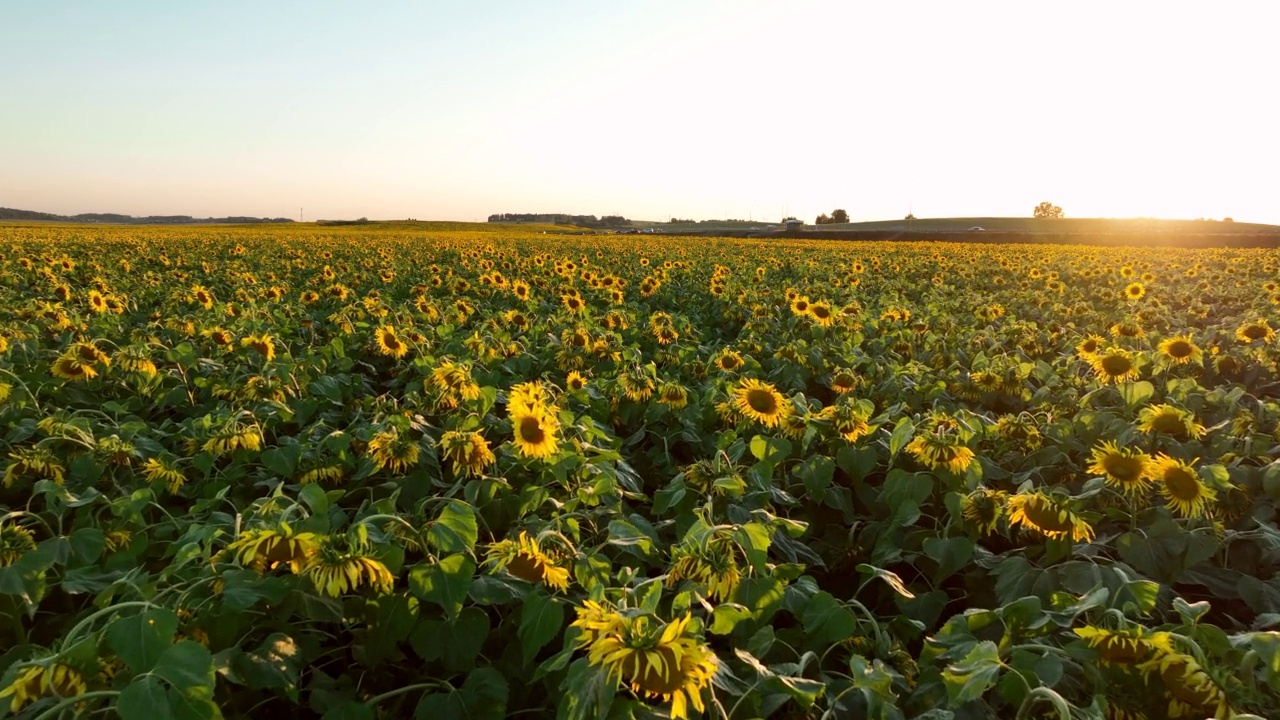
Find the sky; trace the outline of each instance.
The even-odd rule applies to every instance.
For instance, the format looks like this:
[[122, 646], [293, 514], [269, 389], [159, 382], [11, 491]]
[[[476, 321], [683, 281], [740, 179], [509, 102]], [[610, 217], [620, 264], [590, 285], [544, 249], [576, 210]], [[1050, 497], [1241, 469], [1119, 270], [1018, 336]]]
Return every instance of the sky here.
[[1276, 114], [1277, 2], [775, 2], [626, 1], [348, 2], [129, 1], [103, 2], [5, 2], [0, 16], [0, 206], [66, 214], [88, 212], [324, 218], [479, 220], [498, 212], [619, 213], [635, 220], [812, 217], [842, 207], [856, 221], [904, 217], [1027, 216], [1042, 199], [1061, 206], [1068, 217], [1208, 217], [1280, 224], [1280, 132]]

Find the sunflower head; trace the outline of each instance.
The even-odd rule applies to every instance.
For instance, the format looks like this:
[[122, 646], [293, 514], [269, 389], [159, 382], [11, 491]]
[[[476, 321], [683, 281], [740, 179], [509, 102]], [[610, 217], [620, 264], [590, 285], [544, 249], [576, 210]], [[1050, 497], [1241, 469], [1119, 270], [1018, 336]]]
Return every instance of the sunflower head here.
[[270, 361], [274, 359], [276, 354], [275, 343], [272, 337], [267, 332], [255, 335], [251, 335], [242, 339], [240, 346], [251, 350], [262, 356], [265, 360]]
[[55, 661], [51, 663], [46, 662], [31, 665], [18, 672], [11, 684], [0, 691], [0, 700], [9, 698], [9, 712], [16, 713], [25, 705], [47, 697], [62, 698], [71, 698], [84, 694], [88, 688], [83, 675], [77, 670], [67, 665]]
[[964, 497], [961, 504], [963, 518], [974, 525], [982, 535], [988, 535], [994, 531], [1000, 519], [1004, 516], [1007, 499], [1007, 493], [981, 486]]
[[1276, 338], [1276, 333], [1265, 318], [1261, 318], [1254, 321], [1243, 324], [1237, 329], [1236, 336], [1239, 341], [1243, 343], [1252, 343], [1258, 341], [1265, 343], [1271, 343]]
[[1091, 541], [1094, 536], [1093, 528], [1070, 508], [1069, 503], [1066, 499], [1037, 492], [1021, 492], [1008, 499], [1008, 507], [1010, 526], [1019, 525], [1050, 538], [1069, 538], [1073, 541]]
[[495, 457], [483, 435], [477, 432], [451, 431], [443, 434], [439, 441], [441, 456], [450, 461], [456, 474], [460, 476], [469, 476], [482, 475], [485, 469], [495, 461]]
[[1160, 354], [1174, 364], [1201, 363], [1203, 356], [1202, 350], [1192, 341], [1191, 333], [1185, 335], [1172, 337], [1161, 342], [1157, 348]]
[[963, 473], [974, 463], [975, 455], [972, 450], [965, 445], [957, 434], [949, 432], [923, 432], [915, 436], [904, 449], [918, 461], [930, 468], [936, 470], [944, 469], [957, 474]]
[[1149, 488], [1151, 470], [1151, 458], [1146, 453], [1136, 450], [1122, 449], [1113, 441], [1108, 441], [1095, 448], [1092, 453], [1092, 461], [1089, 471], [1105, 478], [1106, 483], [1114, 486], [1127, 495], [1140, 495]]
[[1167, 455], [1161, 454], [1154, 459], [1151, 475], [1169, 507], [1176, 513], [1184, 517], [1203, 517], [1208, 515], [1217, 499], [1216, 491], [1206, 485], [1199, 477], [1193, 465]]
[[378, 594], [390, 593], [394, 586], [394, 577], [384, 563], [370, 556], [368, 544], [364, 542], [352, 542], [347, 536], [325, 536], [319, 540], [316, 549], [307, 560], [302, 573], [310, 579], [318, 592], [336, 598], [365, 587]]
[[1196, 421], [1194, 414], [1168, 404], [1161, 404], [1142, 408], [1138, 415], [1138, 430], [1151, 435], [1163, 434], [1182, 439], [1197, 439], [1203, 436], [1206, 429]]
[[669, 588], [682, 580], [688, 580], [704, 588], [707, 595], [721, 602], [727, 602], [740, 582], [743, 574], [738, 561], [741, 552], [730, 532], [714, 531], [694, 536], [675, 546], [672, 552], [672, 563], [667, 575], [666, 584]]
[[29, 551], [37, 547], [31, 531], [19, 525], [12, 523], [2, 523], [0, 527], [0, 567], [7, 567], [16, 563]]
[[259, 528], [245, 531], [226, 548], [241, 565], [251, 567], [260, 572], [272, 570], [282, 565], [287, 566], [293, 574], [301, 574], [305, 564], [319, 548], [319, 541], [312, 532], [295, 533], [287, 523], [281, 523], [275, 528]]
[[392, 326], [379, 326], [375, 332], [375, 342], [378, 352], [383, 355], [398, 359], [404, 356], [408, 351], [408, 346], [401, 340]]
[[732, 372], [741, 368], [744, 363], [742, 356], [738, 353], [731, 350], [726, 349], [717, 354], [714, 361], [717, 368], [725, 372]]
[[509, 411], [515, 446], [522, 457], [544, 459], [556, 453], [559, 448], [559, 423], [553, 412], [541, 405], [529, 406], [519, 404], [510, 406]]
[[1105, 383], [1118, 383], [1137, 379], [1138, 372], [1133, 354], [1123, 349], [1114, 347], [1089, 358], [1089, 362], [1096, 376]]
[[776, 427], [783, 416], [789, 412], [785, 398], [772, 384], [760, 381], [753, 378], [746, 378], [741, 381], [732, 393], [732, 403], [740, 415], [769, 427]]
[[1172, 639], [1168, 633], [1160, 632], [1152, 632], [1139, 625], [1135, 625], [1119, 630], [1112, 630], [1100, 627], [1088, 626], [1074, 629], [1075, 633], [1092, 649], [1098, 652], [1101, 663], [1105, 665], [1134, 666], [1146, 660], [1154, 653], [1166, 653], [1173, 652]]
[[367, 443], [366, 452], [378, 470], [385, 469], [394, 473], [402, 473], [417, 465], [419, 460], [420, 450], [418, 445], [397, 428], [391, 427], [378, 433]]
[[579, 391], [585, 389], [587, 384], [586, 378], [579, 372], [575, 370], [568, 373], [565, 382], [565, 386], [568, 391], [573, 392]]
[[487, 551], [487, 563], [491, 565], [495, 572], [504, 570], [517, 577], [531, 583], [540, 583], [551, 589], [565, 591], [568, 587], [570, 574], [568, 569], [561, 566], [562, 559], [557, 551], [549, 552], [538, 538], [531, 537], [522, 530], [516, 540], [507, 539], [491, 544]]
[[1146, 675], [1156, 674], [1170, 696], [1167, 714], [1171, 718], [1225, 718], [1233, 715], [1225, 693], [1221, 687], [1193, 657], [1176, 652], [1157, 653], [1157, 655], [1137, 668]]

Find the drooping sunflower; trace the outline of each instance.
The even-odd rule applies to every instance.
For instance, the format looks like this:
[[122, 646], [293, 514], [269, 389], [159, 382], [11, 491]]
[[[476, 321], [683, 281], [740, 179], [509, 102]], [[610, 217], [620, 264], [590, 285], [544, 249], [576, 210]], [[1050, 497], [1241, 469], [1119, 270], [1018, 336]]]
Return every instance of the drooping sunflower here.
[[1087, 358], [1096, 376], [1105, 383], [1119, 383], [1137, 379], [1138, 373], [1133, 354], [1121, 348], [1111, 348], [1105, 351]]
[[36, 543], [31, 531], [19, 525], [11, 523], [0, 524], [0, 567], [7, 567], [16, 563], [28, 552], [36, 548]]
[[509, 416], [511, 420], [515, 446], [522, 457], [545, 459], [558, 451], [559, 447], [558, 435], [559, 423], [554, 414], [542, 406], [533, 406], [515, 405], [510, 407]]
[[1035, 450], [1042, 446], [1043, 437], [1034, 417], [1026, 412], [1018, 415], [1003, 415], [997, 421], [995, 428], [995, 434], [1002, 438], [1019, 444], [1028, 450]]
[[32, 447], [16, 449], [9, 454], [10, 463], [6, 468], [2, 481], [4, 486], [11, 487], [18, 477], [32, 477], [50, 480], [59, 485], [64, 484], [66, 468], [47, 446]]
[[1227, 697], [1221, 687], [1192, 656], [1176, 653], [1160, 653], [1138, 667], [1145, 674], [1156, 673], [1170, 696], [1167, 712], [1170, 718], [1186, 717], [1192, 720], [1211, 717], [1225, 719], [1233, 716]]
[[165, 483], [171, 493], [176, 493], [185, 482], [185, 476], [181, 470], [172, 460], [152, 457], [148, 459], [143, 463], [141, 471], [148, 481]]
[[1216, 491], [1209, 487], [1199, 478], [1193, 465], [1163, 454], [1154, 459], [1151, 475], [1155, 481], [1168, 506], [1175, 512], [1183, 517], [1203, 517], [1207, 515], [1211, 506], [1217, 499]]
[[714, 361], [716, 367], [725, 372], [731, 372], [741, 368], [744, 363], [742, 356], [738, 353], [731, 350], [725, 349], [716, 355]]
[[379, 326], [375, 332], [375, 340], [378, 352], [383, 355], [398, 359], [404, 356], [408, 351], [408, 347], [397, 335], [393, 326]]
[[973, 523], [982, 535], [988, 535], [994, 531], [1000, 519], [1004, 516], [1008, 497], [1004, 491], [993, 490], [984, 486], [980, 486], [975, 490], [969, 493], [963, 498], [961, 505], [963, 518], [967, 521]]
[[419, 446], [394, 426], [376, 434], [368, 443], [366, 453], [373, 461], [376, 468], [380, 470], [385, 469], [395, 473], [402, 473], [418, 464], [420, 451]]
[[1174, 651], [1171, 635], [1165, 632], [1152, 632], [1140, 625], [1135, 625], [1118, 630], [1114, 630], [1090, 625], [1072, 630], [1091, 648], [1098, 652], [1100, 662], [1105, 665], [1124, 666], [1135, 666], [1146, 660], [1154, 653], [1170, 653]]
[[319, 541], [317, 550], [307, 559], [302, 574], [309, 578], [319, 593], [336, 598], [364, 587], [371, 588], [375, 593], [382, 594], [390, 592], [394, 586], [394, 577], [384, 563], [370, 556], [366, 546], [350, 547], [351, 543], [340, 537], [325, 537]]
[[729, 532], [716, 531], [708, 534], [710, 536], [689, 539], [675, 546], [672, 552], [672, 563], [666, 579], [666, 587], [672, 587], [682, 580], [688, 580], [704, 587], [707, 595], [725, 603], [730, 598], [742, 579], [742, 572], [738, 563], [739, 548]]
[[758, 422], [768, 427], [776, 427], [782, 418], [788, 411], [785, 398], [772, 384], [760, 381], [753, 378], [744, 378], [732, 392], [732, 402], [738, 413], [747, 418]]
[[473, 476], [482, 475], [485, 469], [495, 461], [495, 457], [483, 435], [478, 432], [451, 431], [443, 434], [439, 441], [441, 456], [452, 464], [455, 473], [460, 476]]
[[33, 664], [20, 671], [10, 685], [0, 691], [0, 701], [9, 697], [9, 713], [18, 713], [25, 705], [47, 697], [70, 698], [84, 694], [87, 689], [86, 681], [79, 671], [67, 665], [57, 662], [45, 664]]
[[827, 420], [839, 435], [851, 443], [857, 441], [871, 432], [870, 418], [873, 408], [869, 408], [866, 401], [850, 401], [847, 395], [834, 405], [825, 408], [814, 416], [817, 420]]
[[229, 454], [239, 450], [260, 451], [263, 440], [261, 432], [257, 425], [253, 425], [237, 422], [231, 422], [226, 425], [204, 443], [201, 449], [216, 457]]
[[1150, 486], [1153, 467], [1151, 457], [1144, 452], [1119, 448], [1116, 442], [1108, 441], [1093, 449], [1091, 457], [1092, 463], [1087, 470], [1105, 478], [1105, 483], [1116, 487], [1124, 494], [1131, 497], [1143, 494]]
[[1276, 336], [1276, 331], [1271, 327], [1265, 318], [1260, 318], [1255, 321], [1246, 323], [1240, 326], [1236, 332], [1236, 338], [1243, 343], [1251, 343], [1260, 340], [1266, 343], [1270, 343], [1274, 341]]
[[568, 587], [570, 574], [568, 569], [560, 566], [561, 559], [558, 554], [549, 553], [537, 538], [529, 536], [526, 531], [521, 531], [516, 540], [506, 539], [491, 544], [486, 553], [486, 562], [492, 566], [494, 572], [505, 570], [512, 575], [531, 583], [541, 583], [554, 590], [565, 591]]
[[859, 381], [858, 375], [852, 370], [847, 368], [838, 368], [832, 373], [829, 385], [837, 394], [842, 395], [856, 389]]
[[320, 546], [316, 534], [308, 532], [296, 533], [288, 524], [282, 522], [276, 529], [262, 528], [246, 530], [226, 548], [240, 564], [254, 569], [261, 573], [285, 564], [293, 574], [301, 574], [305, 564]]
[[619, 374], [617, 380], [626, 398], [634, 402], [642, 402], [647, 400], [653, 393], [656, 388], [654, 380], [640, 368], [632, 368]]
[[1193, 343], [1191, 333], [1185, 335], [1172, 337], [1161, 342], [1158, 347], [1158, 352], [1174, 364], [1201, 363], [1203, 356], [1202, 350]]
[[297, 480], [300, 485], [306, 485], [319, 482], [337, 483], [343, 478], [344, 472], [341, 465], [332, 464], [330, 465], [320, 465], [307, 470], [298, 475]]
[[1073, 541], [1091, 541], [1094, 536], [1093, 528], [1070, 508], [1069, 502], [1066, 498], [1051, 496], [1038, 492], [1021, 492], [1008, 499], [1009, 525], [1019, 525], [1053, 539], [1068, 537]]
[[269, 334], [265, 333], [247, 336], [241, 340], [241, 347], [250, 349], [264, 357], [268, 361], [274, 360], [276, 352], [274, 340]]
[[1193, 413], [1168, 404], [1143, 407], [1138, 414], [1138, 430], [1148, 434], [1163, 434], [1182, 439], [1198, 439], [1204, 435], [1206, 429], [1197, 422]]
[[585, 630], [581, 635], [580, 646], [587, 649], [589, 662], [594, 666], [604, 669], [612, 680], [627, 682], [634, 692], [648, 698], [658, 698], [671, 703], [670, 716], [673, 720], [683, 720], [690, 717], [690, 707], [700, 712], [704, 711], [702, 692], [709, 684], [718, 667], [718, 661], [714, 653], [694, 635], [690, 626], [691, 616], [687, 615], [660, 626], [648, 615], [633, 616], [619, 615], [619, 621], [606, 630], [584, 628], [584, 623], [593, 622], [597, 627], [605, 623], [598, 619], [581, 617], [573, 624]]
[[95, 377], [99, 374], [92, 363], [87, 363], [72, 355], [65, 355], [56, 360], [51, 369], [51, 374], [59, 378], [71, 381], [86, 381]]
[[658, 402], [674, 409], [679, 409], [685, 407], [688, 403], [688, 391], [680, 383], [673, 381], [666, 381], [658, 388]]
[[934, 470], [944, 469], [959, 474], [966, 472], [975, 459], [975, 455], [971, 449], [964, 445], [960, 437], [953, 433], [923, 432], [915, 436], [908, 444], [905, 449], [919, 462]]

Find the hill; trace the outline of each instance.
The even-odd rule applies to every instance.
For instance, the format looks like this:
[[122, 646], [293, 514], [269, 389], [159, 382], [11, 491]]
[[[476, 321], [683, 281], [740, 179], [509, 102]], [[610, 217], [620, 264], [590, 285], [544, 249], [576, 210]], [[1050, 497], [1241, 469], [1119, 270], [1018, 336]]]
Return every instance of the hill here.
[[1053, 234], [1098, 234], [1163, 233], [1186, 234], [1239, 234], [1280, 233], [1280, 226], [1255, 223], [1229, 222], [1214, 220], [1179, 220], [1144, 218], [1121, 219], [1105, 218], [1074, 218], [1040, 219], [1025, 217], [970, 217], [966, 218], [926, 218], [911, 220], [890, 220], [811, 226], [823, 230], [866, 230], [913, 232], [964, 232], [974, 227], [981, 227], [984, 231], [1002, 233]]
[[199, 218], [184, 215], [135, 217], [130, 215], [110, 213], [85, 213], [68, 216], [9, 208], [0, 208], [0, 221], [32, 221], [73, 223], [171, 225], [194, 224], [239, 224], [262, 223], [289, 223], [294, 221], [288, 218], [262, 218], [246, 216], [239, 216]]

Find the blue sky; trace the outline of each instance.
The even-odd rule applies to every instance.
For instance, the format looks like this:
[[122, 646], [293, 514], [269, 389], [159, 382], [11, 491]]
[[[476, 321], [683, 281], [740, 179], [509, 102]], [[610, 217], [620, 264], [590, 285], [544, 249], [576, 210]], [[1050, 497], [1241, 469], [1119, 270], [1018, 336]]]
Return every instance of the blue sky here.
[[109, 3], [11, 2], [0, 13], [0, 205], [56, 212], [159, 214], [305, 216], [482, 220], [491, 212], [621, 213], [636, 219], [811, 216], [842, 206], [856, 219], [966, 215], [1026, 215], [1039, 200], [1050, 199], [1072, 216], [1222, 217], [1280, 223], [1273, 173], [1280, 159], [1270, 88], [1277, 60], [1269, 33], [1280, 17], [1273, 4], [1075, 3], [640, 2], [339, 3], [335, 2], [120, 2]]

